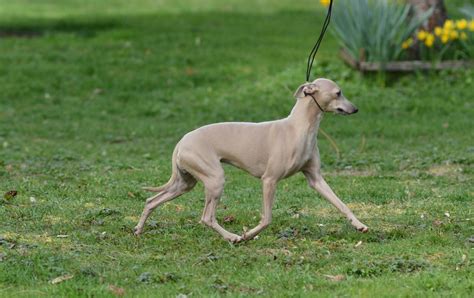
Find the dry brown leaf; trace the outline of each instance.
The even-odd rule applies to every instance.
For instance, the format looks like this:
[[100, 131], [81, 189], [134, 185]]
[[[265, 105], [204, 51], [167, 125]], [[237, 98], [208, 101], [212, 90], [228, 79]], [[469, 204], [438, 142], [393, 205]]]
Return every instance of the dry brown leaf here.
[[345, 276], [340, 274], [338, 275], [323, 275], [330, 280], [335, 282], [339, 282], [345, 280]]
[[125, 293], [125, 289], [114, 285], [109, 285], [108, 289], [116, 296], [123, 296]]
[[62, 276], [57, 277], [50, 281], [51, 284], [57, 284], [62, 282], [73, 278], [74, 276], [75, 275], [67, 274]]
[[191, 76], [195, 74], [195, 70], [191, 67], [187, 67], [185, 70], [185, 74], [188, 76]]
[[234, 221], [235, 219], [236, 218], [232, 215], [227, 215], [229, 216], [225, 216], [223, 220], [225, 223], [230, 223]]
[[16, 190], [11, 190], [7, 192], [4, 195], [4, 199], [6, 200], [10, 200], [14, 198], [18, 193]]

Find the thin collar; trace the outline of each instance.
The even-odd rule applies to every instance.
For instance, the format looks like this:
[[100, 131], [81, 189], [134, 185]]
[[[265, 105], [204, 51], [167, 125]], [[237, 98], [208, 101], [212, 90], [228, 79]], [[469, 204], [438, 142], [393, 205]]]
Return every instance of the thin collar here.
[[325, 112], [319, 104], [315, 98], [312, 94], [305, 94], [310, 96], [311, 96], [311, 97], [318, 107], [322, 112]]

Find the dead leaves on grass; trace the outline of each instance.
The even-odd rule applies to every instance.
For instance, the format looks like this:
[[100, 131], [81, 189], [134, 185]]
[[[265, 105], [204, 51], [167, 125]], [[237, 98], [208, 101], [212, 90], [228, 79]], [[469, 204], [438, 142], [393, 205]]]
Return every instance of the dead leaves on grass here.
[[111, 285], [108, 286], [109, 291], [116, 296], [120, 297], [125, 295], [125, 289], [111, 284]]
[[227, 215], [229, 216], [225, 216], [223, 220], [225, 223], [231, 223], [235, 221], [235, 216], [231, 215]]
[[64, 275], [57, 277], [50, 281], [50, 283], [54, 285], [54, 284], [58, 284], [65, 281], [73, 278], [74, 276], [75, 275], [67, 274], [65, 275]]
[[347, 278], [344, 275], [340, 274], [338, 275], [323, 275], [329, 280], [335, 282], [339, 282], [344, 280]]
[[463, 170], [459, 165], [453, 164], [445, 164], [443, 165], [435, 165], [429, 168], [428, 171], [429, 174], [435, 176], [456, 176], [463, 172]]
[[13, 198], [17, 196], [18, 192], [15, 190], [9, 190], [11, 191], [7, 191], [3, 196], [3, 198], [6, 200], [4, 201], [9, 201], [13, 199]]

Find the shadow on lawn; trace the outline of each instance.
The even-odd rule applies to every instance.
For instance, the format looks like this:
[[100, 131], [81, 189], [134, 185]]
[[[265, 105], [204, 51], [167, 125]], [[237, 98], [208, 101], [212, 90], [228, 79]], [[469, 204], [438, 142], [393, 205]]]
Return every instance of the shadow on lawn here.
[[40, 37], [47, 34], [62, 33], [72, 33], [80, 37], [91, 37], [95, 36], [96, 32], [108, 30], [118, 27], [120, 25], [118, 20], [109, 18], [94, 19], [72, 19], [50, 20], [35, 20], [21, 21], [15, 24], [0, 24], [0, 38], [31, 38]]

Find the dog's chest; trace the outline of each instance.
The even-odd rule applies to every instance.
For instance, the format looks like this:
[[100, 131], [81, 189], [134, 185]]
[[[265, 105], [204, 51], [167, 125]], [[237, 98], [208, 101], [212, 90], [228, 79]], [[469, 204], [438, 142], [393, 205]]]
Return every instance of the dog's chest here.
[[286, 176], [289, 176], [299, 171], [307, 164], [309, 160], [313, 157], [316, 144], [316, 136], [309, 138], [302, 138], [296, 142], [297, 145], [292, 148], [291, 153], [291, 157], [288, 164]]

